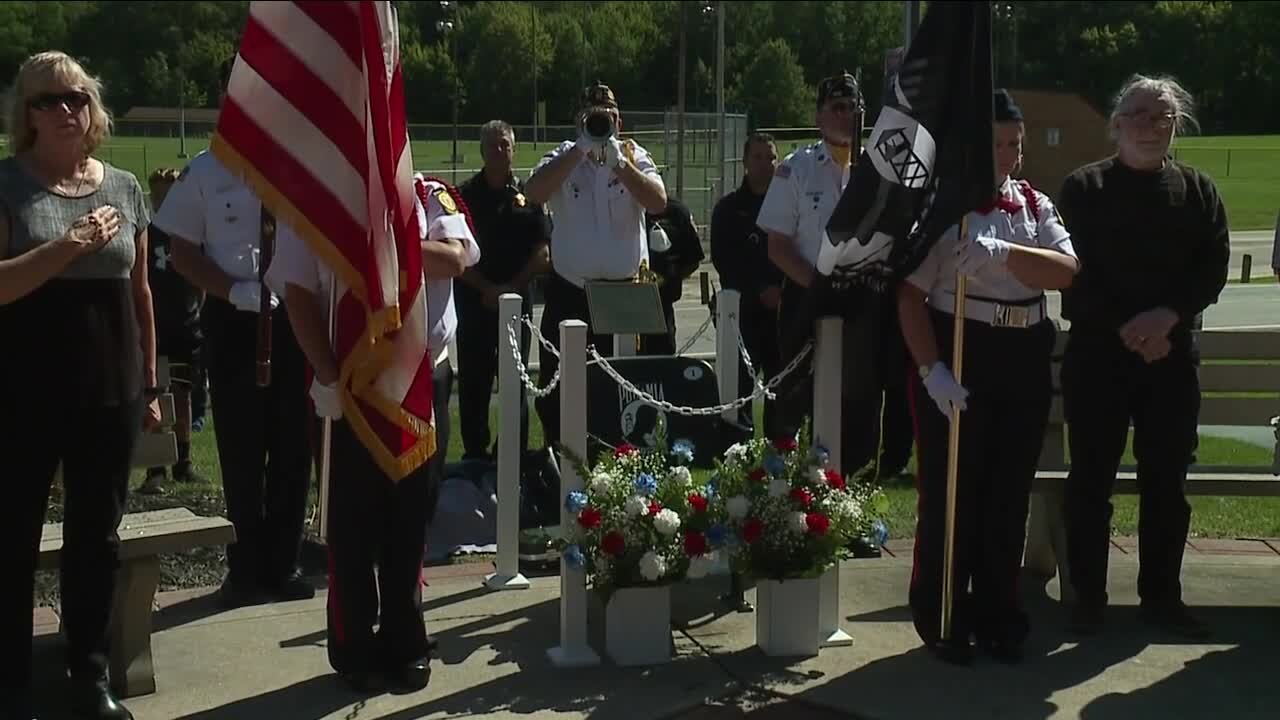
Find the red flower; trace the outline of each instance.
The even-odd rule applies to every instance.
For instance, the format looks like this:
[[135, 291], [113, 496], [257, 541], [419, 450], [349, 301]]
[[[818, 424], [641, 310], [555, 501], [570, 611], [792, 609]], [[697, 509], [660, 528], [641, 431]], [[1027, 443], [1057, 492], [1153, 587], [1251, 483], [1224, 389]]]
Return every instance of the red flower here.
[[796, 488], [791, 491], [790, 496], [793, 500], [795, 500], [803, 507], [808, 508], [812, 502], [812, 496], [810, 492], [803, 488]]
[[783, 437], [774, 440], [774, 447], [781, 452], [790, 452], [796, 450], [797, 444], [794, 438], [788, 437]]
[[827, 516], [821, 513], [808, 513], [806, 517], [806, 521], [809, 531], [817, 536], [825, 535], [829, 528], [830, 522]]
[[748, 480], [755, 482], [760, 482], [764, 480], [766, 476], [765, 472], [763, 468], [757, 468], [748, 473]]
[[582, 510], [578, 517], [578, 522], [580, 526], [587, 530], [591, 530], [600, 525], [602, 518], [601, 512], [595, 508], [587, 507]]
[[649, 517], [651, 518], [657, 515], [664, 507], [657, 501], [651, 501], [649, 505]]
[[707, 540], [702, 533], [695, 531], [686, 531], [684, 538], [684, 546], [686, 554], [691, 557], [701, 555], [706, 553], [708, 548]]
[[605, 553], [615, 557], [621, 555], [625, 549], [625, 541], [623, 535], [617, 531], [611, 531], [602, 538], [602, 548]]
[[742, 532], [743, 538], [747, 543], [751, 544], [760, 538], [763, 532], [764, 526], [762, 521], [757, 518], [751, 518], [744, 524]]
[[826, 483], [832, 488], [836, 490], [844, 490], [846, 487], [846, 481], [839, 473], [832, 469], [827, 469], [825, 472]]
[[635, 454], [639, 451], [635, 446], [625, 443], [615, 449], [614, 456], [616, 458], [620, 458]]
[[695, 513], [702, 513], [706, 512], [708, 505], [708, 501], [706, 497], [698, 494], [690, 494], [687, 499]]

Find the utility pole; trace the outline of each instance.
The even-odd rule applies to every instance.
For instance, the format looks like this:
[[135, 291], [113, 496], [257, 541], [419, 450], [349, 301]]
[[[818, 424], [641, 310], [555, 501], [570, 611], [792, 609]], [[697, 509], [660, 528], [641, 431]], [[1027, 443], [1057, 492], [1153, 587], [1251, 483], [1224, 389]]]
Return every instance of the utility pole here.
[[919, 0], [905, 0], [903, 4], [904, 10], [904, 32], [903, 45], [904, 51], [909, 49], [912, 39], [920, 24], [921, 17]]
[[686, 99], [687, 16], [684, 2], [678, 2], [679, 20], [678, 67], [677, 136], [676, 161], [676, 196], [682, 198], [684, 194], [684, 151]]
[[537, 50], [536, 52], [537, 38], [537, 11], [536, 4], [530, 4], [532, 23], [531, 48], [531, 63], [533, 71], [533, 118], [532, 122], [533, 128], [533, 140], [535, 147], [538, 140], [538, 93], [537, 89], [538, 73]]
[[717, 100], [719, 151], [718, 156], [720, 170], [720, 186], [717, 194], [723, 195], [726, 189], [726, 165], [727, 155], [726, 150], [727, 142], [726, 133], [725, 94], [724, 80], [725, 62], [725, 2], [721, 0], [716, 3], [717, 21], [717, 47], [716, 70]]
[[437, 30], [448, 37], [451, 47], [451, 55], [455, 81], [454, 86], [452, 116], [452, 150], [451, 165], [452, 169], [451, 182], [456, 185], [457, 179], [458, 151], [457, 153], [460, 82], [460, 73], [457, 60], [457, 47], [456, 24], [454, 18], [456, 11], [456, 4], [447, 0], [439, 0], [443, 18], [436, 23]]

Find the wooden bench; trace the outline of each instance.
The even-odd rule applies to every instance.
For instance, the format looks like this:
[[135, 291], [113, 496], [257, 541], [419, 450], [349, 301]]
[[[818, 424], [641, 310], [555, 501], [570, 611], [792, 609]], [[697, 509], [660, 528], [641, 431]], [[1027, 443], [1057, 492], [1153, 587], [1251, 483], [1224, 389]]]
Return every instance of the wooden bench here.
[[[233, 525], [223, 517], [199, 517], [184, 507], [125, 515], [119, 528], [120, 560], [110, 635], [109, 673], [113, 690], [122, 698], [152, 693], [156, 689], [151, 649], [152, 615], [160, 572], [159, 555], [181, 552], [200, 547], [224, 546], [235, 541]], [[172, 465], [177, 459], [176, 438], [171, 430], [174, 420], [174, 402], [171, 394], [161, 396], [162, 423], [159, 429], [140, 438], [132, 463], [135, 468]], [[63, 544], [63, 527], [59, 522], [43, 526], [38, 565], [40, 570], [56, 570], [60, 567]], [[168, 387], [168, 366], [162, 359], [158, 364], [158, 379], [161, 386]]]
[[[1202, 394], [1199, 425], [1271, 427], [1276, 435], [1271, 465], [1191, 465], [1186, 486], [1187, 495], [1264, 497], [1280, 495], [1280, 429], [1274, 419], [1280, 411], [1280, 332], [1201, 331], [1199, 335], [1201, 358], [1200, 378]], [[1067, 332], [1060, 332], [1054, 354], [1053, 370], [1055, 395], [1039, 467], [1033, 487], [1023, 565], [1027, 570], [1047, 578], [1059, 575], [1063, 602], [1072, 602], [1076, 594], [1070, 585], [1066, 557], [1065, 484], [1070, 468], [1059, 376]], [[1137, 494], [1135, 466], [1121, 465], [1115, 492], [1119, 494]]]

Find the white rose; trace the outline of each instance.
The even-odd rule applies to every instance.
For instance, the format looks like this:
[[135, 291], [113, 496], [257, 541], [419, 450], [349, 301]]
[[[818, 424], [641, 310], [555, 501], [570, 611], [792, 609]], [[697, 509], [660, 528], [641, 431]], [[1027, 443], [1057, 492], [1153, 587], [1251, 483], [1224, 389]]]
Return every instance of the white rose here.
[[624, 511], [629, 518], [633, 518], [646, 516], [649, 511], [649, 504], [647, 500], [639, 496], [633, 495], [626, 500], [624, 504]]
[[659, 533], [668, 537], [672, 536], [679, 529], [681, 522], [678, 514], [669, 509], [663, 508], [654, 518], [654, 524]]
[[736, 443], [727, 449], [725, 455], [725, 459], [730, 462], [735, 463], [741, 462], [745, 460], [747, 455], [748, 450], [746, 446], [740, 443]]
[[592, 476], [589, 487], [591, 492], [598, 495], [607, 493], [613, 482], [613, 478], [606, 473], [600, 472]]
[[726, 504], [726, 509], [730, 517], [735, 520], [740, 520], [746, 517], [750, 508], [750, 503], [744, 496], [738, 495], [729, 499]]
[[692, 477], [690, 471], [685, 466], [679, 466], [672, 469], [668, 475], [668, 479], [679, 487], [689, 487], [692, 483]]
[[653, 551], [649, 551], [639, 560], [639, 567], [642, 577], [646, 580], [651, 582], [660, 579], [666, 572], [666, 563], [664, 559]]
[[775, 477], [770, 480], [768, 491], [769, 496], [775, 498], [781, 497], [787, 495], [791, 489], [787, 480], [783, 477]]
[[808, 531], [807, 516], [805, 512], [793, 512], [788, 517], [788, 527], [791, 532], [795, 534], [803, 534]]

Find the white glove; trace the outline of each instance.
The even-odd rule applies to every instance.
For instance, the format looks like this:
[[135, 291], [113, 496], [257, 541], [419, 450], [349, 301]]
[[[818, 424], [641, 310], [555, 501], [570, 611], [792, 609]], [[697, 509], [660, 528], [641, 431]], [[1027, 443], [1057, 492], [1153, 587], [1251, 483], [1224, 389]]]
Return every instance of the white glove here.
[[973, 275], [986, 266], [994, 264], [1004, 264], [1007, 260], [1011, 250], [1011, 244], [1005, 240], [984, 236], [978, 236], [971, 242], [958, 245], [956, 249], [957, 261], [957, 272]]
[[313, 379], [310, 390], [310, 396], [314, 404], [317, 417], [326, 418], [333, 420], [339, 420], [343, 415], [337, 384], [325, 385]]
[[621, 169], [624, 160], [622, 143], [615, 137], [609, 139], [604, 148], [605, 152], [606, 166], [611, 169]]
[[671, 247], [670, 239], [661, 224], [655, 224], [649, 232], [648, 242], [650, 250], [654, 252], [661, 253], [667, 252]]
[[[233, 284], [229, 294], [229, 300], [239, 310], [249, 312], [259, 312], [261, 307], [261, 283], [254, 281], [241, 281]], [[272, 292], [270, 299], [270, 305], [273, 310], [279, 306], [279, 298]]]
[[944, 416], [951, 418], [951, 410], [953, 406], [959, 410], [967, 409], [966, 399], [969, 393], [965, 388], [958, 384], [950, 371], [942, 362], [938, 360], [932, 367], [923, 382], [928, 393]]

